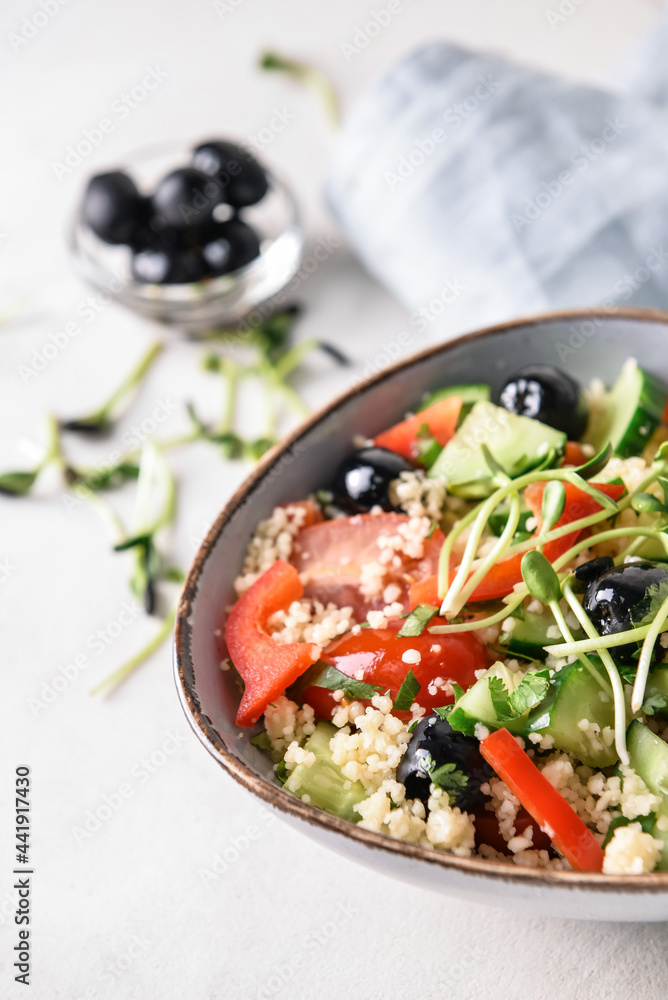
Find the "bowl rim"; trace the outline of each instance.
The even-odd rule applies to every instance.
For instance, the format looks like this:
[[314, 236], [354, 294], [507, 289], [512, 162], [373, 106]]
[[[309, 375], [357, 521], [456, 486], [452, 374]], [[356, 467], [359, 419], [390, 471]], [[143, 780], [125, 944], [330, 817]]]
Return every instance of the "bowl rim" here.
[[189, 620], [193, 611], [199, 581], [208, 559], [230, 519], [265, 475], [305, 435], [347, 401], [392, 379], [395, 374], [464, 343], [521, 328], [565, 320], [628, 319], [668, 325], [668, 311], [635, 307], [593, 307], [589, 308], [556, 310], [535, 314], [474, 330], [428, 348], [384, 368], [368, 378], [362, 378], [312, 414], [265, 454], [225, 505], [199, 547], [186, 577], [177, 610], [173, 646], [175, 679], [179, 698], [191, 728], [212, 756], [235, 780], [270, 806], [330, 833], [337, 833], [359, 845], [412, 861], [423, 861], [469, 877], [490, 878], [497, 882], [512, 882], [535, 887], [557, 887], [615, 893], [632, 890], [638, 893], [668, 892], [668, 871], [633, 875], [605, 875], [598, 873], [526, 868], [495, 860], [476, 857], [465, 858], [367, 830], [308, 804], [256, 773], [227, 747], [201, 708], [196, 690], [190, 644], [192, 630]]

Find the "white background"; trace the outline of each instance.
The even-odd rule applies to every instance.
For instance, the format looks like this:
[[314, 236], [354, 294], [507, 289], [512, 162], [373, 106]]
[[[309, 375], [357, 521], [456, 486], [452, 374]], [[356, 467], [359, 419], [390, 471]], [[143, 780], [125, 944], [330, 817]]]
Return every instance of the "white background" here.
[[[259, 804], [224, 775], [188, 731], [175, 694], [167, 645], [109, 700], [91, 698], [89, 689], [152, 635], [156, 623], [139, 617], [119, 630], [114, 626], [128, 599], [129, 557], [111, 555], [105, 527], [85, 505], [67, 510], [61, 484], [46, 476], [35, 497], [21, 502], [0, 498], [0, 636], [5, 695], [1, 701], [0, 997], [25, 996], [24, 988], [13, 983], [12, 786], [15, 766], [31, 765], [34, 881], [32, 998], [102, 998], [233, 1000], [260, 997], [331, 1000], [345, 992], [368, 998], [588, 997], [665, 997], [668, 938], [665, 925], [626, 926], [539, 920], [430, 895], [368, 872], [326, 852], [278, 821], [267, 824]], [[0, 332], [0, 469], [27, 466], [31, 444], [44, 442], [45, 413], [80, 414], [97, 405], [160, 331], [114, 306], [104, 309], [28, 384], [19, 372], [76, 313], [89, 292], [73, 274], [63, 241], [66, 222], [86, 173], [151, 140], [191, 140], [219, 132], [251, 139], [266, 127], [277, 107], [295, 117], [263, 150], [267, 160], [291, 179], [305, 214], [308, 243], [335, 232], [319, 195], [333, 136], [314, 97], [288, 81], [256, 71], [257, 53], [266, 46], [319, 64], [337, 84], [345, 108], [364, 84], [417, 42], [441, 36], [589, 81], [597, 81], [657, 15], [658, 5], [647, 0], [582, 0], [561, 23], [551, 26], [545, 12], [558, 9], [556, 0], [407, 0], [382, 33], [348, 62], [340, 48], [368, 18], [373, 6], [348, 1], [233, 0], [217, 9], [207, 0], [69, 0], [27, 44], [10, 43], [39, 8], [36, 0], [3, 2], [0, 18], [2, 146], [0, 161], [0, 308], [16, 315]], [[338, 342], [362, 366], [406, 326], [401, 309], [364, 275], [343, 245], [299, 289], [307, 311], [297, 333]], [[180, 513], [171, 548], [175, 562], [187, 566], [203, 533], [248, 468], [223, 462], [212, 448], [200, 444], [172, 460], [181, 485]], [[67, 442], [75, 457], [101, 463], [133, 424], [149, 416], [159, 400], [196, 399], [203, 414], [215, 415], [219, 387], [198, 368], [199, 348], [169, 336], [169, 347], [115, 438], [99, 444]], [[59, 180], [51, 165], [103, 117], [112, 117], [115, 129], [81, 165]], [[313, 406], [344, 386], [351, 377], [314, 358], [300, 386]], [[111, 107], [156, 65], [167, 79], [123, 120]], [[75, 829], [123, 785], [130, 794], [97, 832], [83, 839]], [[35, 707], [53, 680], [83, 655], [86, 664], [47, 707]], [[235, 844], [239, 859], [206, 884], [216, 853], [233, 858]], [[91, 647], [98, 629], [119, 635], [100, 654]], [[171, 435], [184, 426], [180, 409], [159, 431]], [[177, 752], [165, 757], [159, 750], [170, 735]]]

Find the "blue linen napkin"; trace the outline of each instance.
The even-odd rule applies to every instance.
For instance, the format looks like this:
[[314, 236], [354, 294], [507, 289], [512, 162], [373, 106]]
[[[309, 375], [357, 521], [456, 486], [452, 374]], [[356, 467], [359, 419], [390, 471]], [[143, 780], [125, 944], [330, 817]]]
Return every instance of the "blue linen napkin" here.
[[[624, 80], [632, 96], [569, 82], [493, 55], [473, 52], [439, 41], [411, 53], [360, 96], [346, 118], [333, 158], [327, 185], [328, 204], [365, 265], [409, 310], [411, 325], [429, 341], [440, 340], [470, 328], [548, 309], [597, 305], [635, 305], [668, 307], [668, 75], [655, 60], [653, 73], [643, 52], [637, 55]], [[668, 21], [650, 39], [650, 50], [666, 52]]]

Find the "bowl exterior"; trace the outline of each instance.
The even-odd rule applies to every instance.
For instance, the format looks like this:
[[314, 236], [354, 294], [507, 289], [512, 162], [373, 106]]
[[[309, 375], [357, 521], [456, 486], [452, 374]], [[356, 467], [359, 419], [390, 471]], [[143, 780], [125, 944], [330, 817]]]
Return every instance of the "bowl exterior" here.
[[303, 803], [274, 784], [268, 759], [249, 742], [253, 732], [239, 730], [234, 723], [239, 696], [229, 673], [221, 672], [215, 635], [234, 599], [233, 584], [255, 526], [278, 504], [301, 498], [329, 481], [333, 468], [348, 453], [353, 434], [371, 437], [400, 418], [420, 400], [425, 391], [449, 384], [487, 381], [496, 392], [513, 371], [529, 361], [559, 366], [584, 383], [597, 377], [610, 384], [629, 355], [668, 382], [668, 315], [644, 310], [590, 310], [531, 318], [470, 334], [416, 356], [354, 386], [349, 392], [306, 422], [262, 460], [222, 512], [201, 547], [187, 578], [179, 608], [175, 640], [175, 671], [178, 691], [188, 720], [201, 741], [226, 770], [298, 828], [351, 859], [408, 882], [462, 898], [553, 916], [616, 921], [668, 921], [668, 873], [613, 877], [572, 872], [536, 871], [478, 859], [462, 859], [365, 831]]

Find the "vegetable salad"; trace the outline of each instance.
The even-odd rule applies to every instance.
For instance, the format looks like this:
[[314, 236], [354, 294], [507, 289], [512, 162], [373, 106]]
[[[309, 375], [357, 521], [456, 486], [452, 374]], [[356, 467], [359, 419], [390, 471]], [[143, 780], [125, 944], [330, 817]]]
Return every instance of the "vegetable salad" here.
[[476, 855], [525, 866], [630, 874], [668, 869], [668, 388], [629, 358], [613, 386], [584, 386], [551, 365], [530, 365], [513, 374], [495, 397], [487, 384], [448, 386], [430, 394], [406, 419], [369, 440], [351, 442], [351, 453], [316, 494], [276, 508], [251, 539], [221, 637], [221, 669], [234, 671], [241, 690], [237, 725], [256, 729], [252, 742], [273, 760], [277, 781], [302, 800], [365, 828], [462, 856]]

